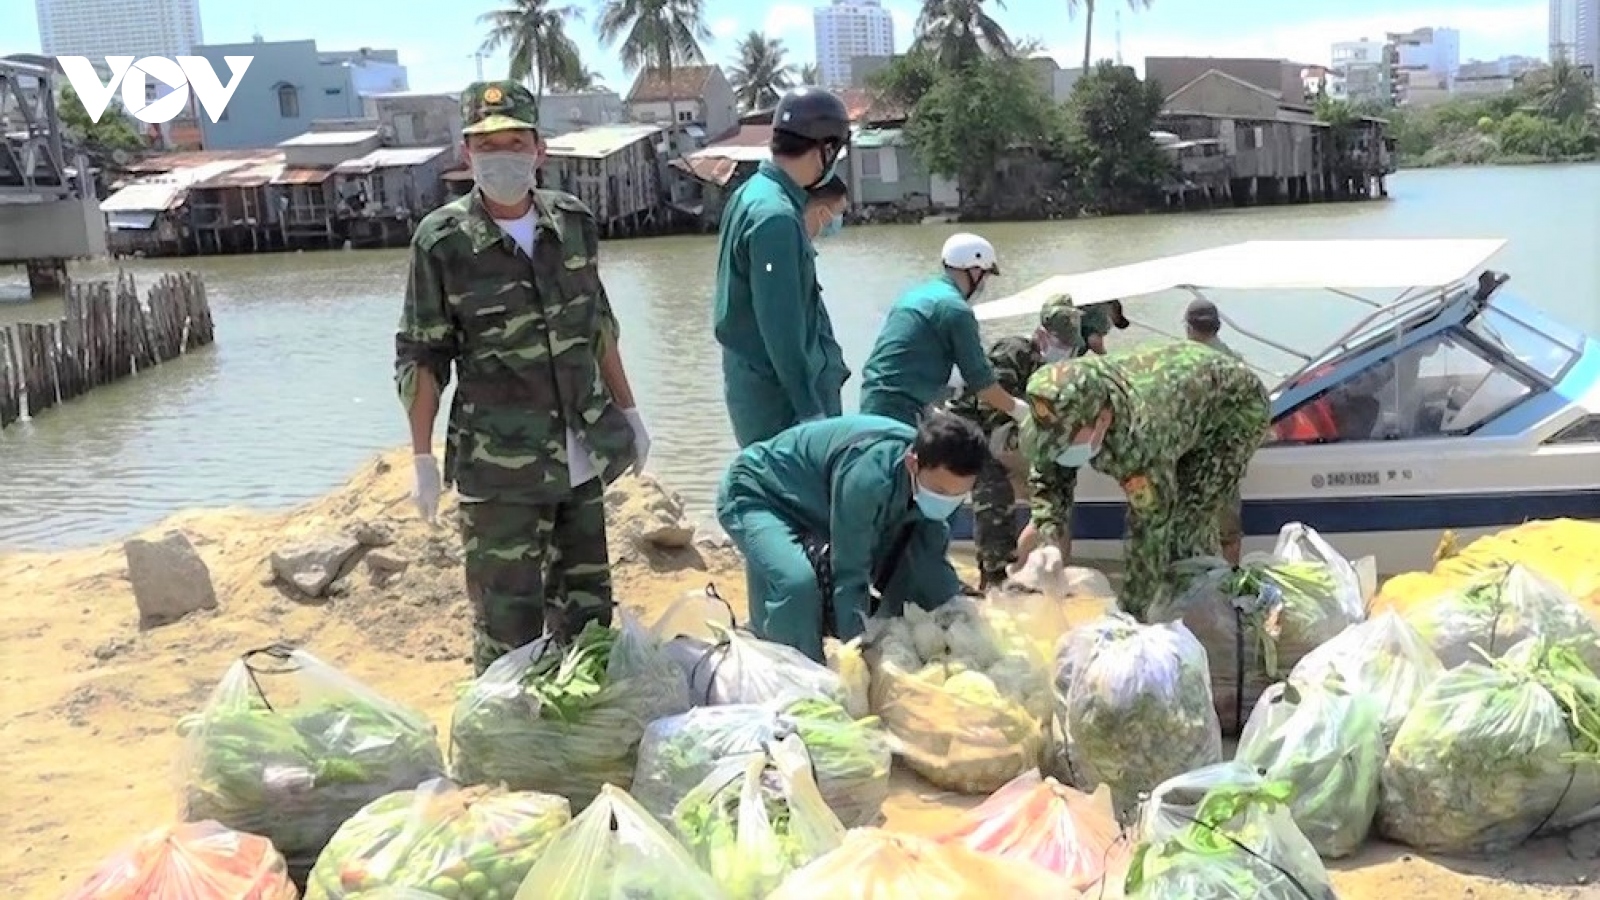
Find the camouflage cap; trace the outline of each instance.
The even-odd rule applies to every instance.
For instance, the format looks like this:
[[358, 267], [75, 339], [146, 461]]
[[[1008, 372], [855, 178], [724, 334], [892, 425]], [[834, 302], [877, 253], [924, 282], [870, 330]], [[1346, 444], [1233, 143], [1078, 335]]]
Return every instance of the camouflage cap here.
[[1075, 353], [1080, 351], [1083, 345], [1082, 328], [1082, 315], [1074, 305], [1070, 295], [1063, 294], [1051, 298], [1044, 303], [1040, 311], [1040, 326], [1063, 347]]
[[539, 122], [537, 101], [528, 88], [519, 82], [506, 80], [474, 83], [463, 92], [461, 102], [464, 135], [484, 134], [512, 130], [537, 130]]
[[1030, 379], [1027, 386], [1027, 399], [1031, 413], [1020, 429], [1020, 446], [1032, 465], [1048, 464], [1070, 444], [1072, 436], [1080, 429], [1091, 424], [1110, 403], [1110, 390], [1096, 365], [1070, 360], [1041, 367]]

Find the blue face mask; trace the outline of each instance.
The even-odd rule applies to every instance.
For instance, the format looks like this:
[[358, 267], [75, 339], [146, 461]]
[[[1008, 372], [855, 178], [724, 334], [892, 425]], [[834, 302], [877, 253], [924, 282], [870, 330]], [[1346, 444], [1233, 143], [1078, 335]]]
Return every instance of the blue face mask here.
[[948, 520], [967, 499], [966, 495], [949, 496], [933, 491], [919, 484], [916, 491], [915, 500], [920, 512], [929, 520], [938, 521]]
[[1071, 445], [1056, 455], [1055, 463], [1063, 468], [1077, 469], [1087, 465], [1097, 453], [1098, 449], [1093, 443], [1081, 443]]
[[841, 213], [834, 217], [822, 226], [818, 234], [818, 239], [823, 238], [830, 237], [837, 234], [842, 230], [843, 224], [843, 214]]

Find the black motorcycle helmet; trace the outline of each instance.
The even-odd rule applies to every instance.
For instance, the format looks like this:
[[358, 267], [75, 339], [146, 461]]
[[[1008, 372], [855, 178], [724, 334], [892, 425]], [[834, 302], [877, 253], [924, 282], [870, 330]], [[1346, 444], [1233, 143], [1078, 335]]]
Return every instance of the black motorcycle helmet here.
[[819, 183], [805, 186], [815, 188], [832, 176], [834, 167], [843, 149], [850, 142], [850, 124], [848, 111], [842, 100], [831, 92], [818, 87], [802, 86], [789, 91], [780, 99], [773, 113], [773, 128], [775, 136], [780, 134], [810, 142], [821, 146], [823, 170]]

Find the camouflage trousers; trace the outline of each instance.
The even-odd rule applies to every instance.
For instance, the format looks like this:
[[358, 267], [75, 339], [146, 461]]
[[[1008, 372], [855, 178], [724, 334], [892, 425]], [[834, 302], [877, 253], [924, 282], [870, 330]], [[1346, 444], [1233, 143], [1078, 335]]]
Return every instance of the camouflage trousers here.
[[594, 477], [562, 502], [541, 504], [480, 500], [459, 504], [467, 591], [473, 614], [473, 661], [479, 675], [497, 658], [540, 637], [548, 624], [551, 633], [562, 638], [574, 635], [590, 620], [610, 624], [613, 602], [602, 480]]
[[971, 499], [974, 521], [974, 541], [981, 589], [999, 586], [1006, 579], [1006, 566], [1014, 560], [1019, 531], [1015, 512], [1016, 494], [1008, 469], [992, 454], [980, 470], [973, 488]]

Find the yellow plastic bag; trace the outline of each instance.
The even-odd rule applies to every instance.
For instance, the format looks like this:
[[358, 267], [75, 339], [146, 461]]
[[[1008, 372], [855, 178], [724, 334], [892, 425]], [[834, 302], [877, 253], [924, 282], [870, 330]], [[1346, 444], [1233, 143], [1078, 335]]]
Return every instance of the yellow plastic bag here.
[[960, 818], [956, 825], [937, 836], [940, 843], [956, 843], [977, 851], [1007, 859], [1031, 863], [1064, 877], [1074, 889], [1085, 890], [1101, 881], [1125, 850], [1108, 789], [1102, 788], [1091, 795], [1081, 793], [1033, 770], [1018, 777]]
[[294, 900], [298, 895], [288, 876], [285, 861], [267, 839], [227, 829], [214, 821], [181, 824], [153, 831], [106, 861], [87, 881], [66, 895], [66, 900]]
[[1438, 561], [1431, 572], [1402, 574], [1387, 581], [1373, 605], [1375, 609], [1393, 609], [1404, 613], [1414, 605], [1428, 601], [1456, 585], [1514, 564], [1524, 564], [1554, 581], [1586, 608], [1591, 616], [1600, 615], [1600, 523], [1566, 519], [1532, 521], [1479, 539], [1463, 548], [1455, 548], [1452, 534], [1447, 533], [1442, 543]]
[[1558, 584], [1524, 565], [1493, 568], [1457, 585], [1429, 602], [1412, 606], [1406, 619], [1436, 654], [1447, 671], [1467, 662], [1482, 662], [1484, 653], [1495, 659], [1526, 638], [1535, 637], [1572, 646], [1589, 669], [1600, 672], [1600, 628]]
[[1066, 879], [1029, 862], [982, 854], [957, 844], [940, 844], [930, 839], [873, 829], [860, 829], [849, 832], [840, 847], [791, 874], [767, 900], [990, 900], [1073, 900], [1080, 896]]

